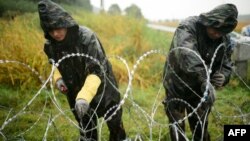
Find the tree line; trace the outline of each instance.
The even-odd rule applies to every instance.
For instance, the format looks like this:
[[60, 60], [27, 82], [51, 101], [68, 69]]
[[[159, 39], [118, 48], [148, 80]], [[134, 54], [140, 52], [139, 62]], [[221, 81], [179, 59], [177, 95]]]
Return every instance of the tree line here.
[[[0, 17], [7, 16], [13, 16], [24, 13], [29, 12], [33, 12], [37, 11], [37, 4], [40, 0], [4, 0], [0, 0]], [[60, 4], [65, 4], [79, 6], [88, 11], [92, 11], [92, 6], [90, 2], [90, 0], [51, 0], [53, 1]]]
[[[137, 5], [133, 4], [132, 5], [126, 8], [125, 9], [124, 11], [126, 16], [132, 17], [138, 19], [144, 19], [144, 17], [142, 13], [140, 8]], [[119, 6], [118, 4], [114, 4], [110, 6], [108, 10], [108, 13], [112, 15], [122, 15], [122, 11]]]
[[[9, 17], [14, 18], [16, 15], [28, 12], [33, 12], [37, 11], [37, 3], [41, 0], [9, 0], [11, 1], [4, 0], [0, 0], [0, 17]], [[140, 8], [137, 5], [133, 4], [122, 11], [118, 4], [114, 4], [110, 6], [107, 12], [108, 14], [113, 15], [126, 15], [126, 16], [138, 19], [144, 19], [143, 15]], [[87, 11], [92, 11], [93, 7], [90, 2], [90, 0], [51, 0], [53, 1], [60, 4], [65, 4], [69, 5], [78, 6], [82, 8]]]

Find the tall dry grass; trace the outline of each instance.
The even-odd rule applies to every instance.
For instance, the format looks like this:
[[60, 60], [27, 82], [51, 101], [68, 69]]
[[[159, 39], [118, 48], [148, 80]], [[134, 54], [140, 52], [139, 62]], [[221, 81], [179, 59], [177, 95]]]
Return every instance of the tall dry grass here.
[[[161, 49], [168, 48], [170, 41], [167, 36], [171, 39], [172, 34], [169, 34], [151, 30], [146, 27], [145, 21], [141, 21], [122, 16], [111, 16], [104, 13], [100, 14], [94, 14], [83, 11], [79, 8], [67, 7], [66, 8], [72, 15], [77, 22], [81, 25], [87, 26], [95, 32], [101, 41], [108, 57], [113, 56], [119, 56], [125, 59], [131, 69], [136, 60], [147, 51], [154, 49]], [[43, 33], [40, 27], [38, 15], [36, 12], [18, 16], [13, 20], [0, 19], [0, 51], [1, 49], [0, 60], [15, 60], [26, 64], [33, 68], [45, 79], [46, 79], [51, 68], [43, 51], [44, 38]], [[2, 84], [15, 85], [25, 87], [29, 87], [34, 84], [36, 87], [39, 83], [39, 79], [24, 67], [21, 65], [10, 63], [0, 63], [0, 81]], [[160, 81], [162, 69], [165, 59], [165, 55], [157, 55], [147, 60], [141, 65], [134, 77], [134, 82], [142, 87], [147, 87], [152, 81], [152, 75], [154, 80]], [[128, 79], [127, 71], [125, 65], [120, 60], [111, 58], [110, 60], [113, 66], [113, 69], [119, 83], [127, 83]], [[157, 74], [153, 73], [157, 71]]]
[[[32, 68], [39, 72], [41, 76], [45, 77], [47, 71], [45, 67], [47, 63], [47, 60], [42, 51], [43, 44], [44, 40], [42, 32], [39, 29], [38, 18], [38, 14], [26, 14], [22, 16], [19, 16], [12, 20], [8, 20], [0, 19], [0, 28], [1, 26], [0, 34], [1, 38], [0, 39], [0, 49], [1, 51], [0, 56], [0, 60], [8, 60], [12, 61], [12, 60], [29, 65]], [[39, 80], [38, 77], [33, 74], [32, 71], [29, 71], [28, 68], [20, 64], [14, 63], [0, 63], [0, 80], [2, 84], [21, 85], [25, 87], [29, 87], [28, 85], [38, 84]]]

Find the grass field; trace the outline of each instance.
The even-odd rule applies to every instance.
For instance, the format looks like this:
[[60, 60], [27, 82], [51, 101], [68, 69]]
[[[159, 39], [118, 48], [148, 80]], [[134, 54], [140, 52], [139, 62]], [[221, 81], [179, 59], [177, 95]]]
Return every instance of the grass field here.
[[[0, 99], [1, 103], [0, 112], [0, 122], [2, 126], [2, 139], [6, 138], [10, 140], [24, 139], [27, 140], [40, 140], [45, 137], [48, 140], [77, 140], [78, 134], [78, 128], [72, 123], [75, 123], [74, 117], [70, 111], [65, 96], [56, 92], [55, 96], [58, 103], [59, 110], [57, 107], [53, 102], [54, 100], [52, 94], [46, 90], [42, 91], [31, 103], [29, 103], [38, 91], [36, 89], [32, 90], [22, 91], [18, 88], [14, 89], [6, 86], [1, 86], [0, 91], [1, 95]], [[124, 126], [129, 137], [133, 138], [140, 137], [146, 140], [169, 140], [168, 127], [167, 119], [164, 113], [164, 109], [161, 103], [164, 97], [164, 93], [159, 84], [159, 87], [149, 88], [145, 89], [135, 88], [130, 93], [123, 106], [123, 116]], [[237, 87], [229, 86], [224, 89], [217, 91], [217, 99], [211, 113], [209, 121], [209, 129], [213, 141], [222, 140], [223, 136], [223, 126], [226, 124], [249, 124], [250, 101], [249, 90], [242, 87]], [[103, 140], [107, 140], [108, 136], [108, 131], [105, 123], [101, 124], [104, 120], [100, 118], [98, 127], [100, 134], [100, 138]], [[122, 86], [120, 89], [122, 94], [125, 92], [126, 86]], [[191, 136], [187, 125], [187, 133], [189, 137]], [[5, 120], [9, 122], [4, 126], [4, 122]], [[60, 108], [64, 113], [64, 115], [59, 111]]]

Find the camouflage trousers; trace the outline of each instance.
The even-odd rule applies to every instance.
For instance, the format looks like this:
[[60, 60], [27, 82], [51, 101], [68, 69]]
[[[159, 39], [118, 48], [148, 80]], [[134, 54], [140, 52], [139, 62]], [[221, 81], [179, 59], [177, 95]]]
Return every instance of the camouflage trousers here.
[[[163, 103], [164, 105], [166, 114], [169, 120], [170, 136], [172, 141], [184, 141], [188, 140], [185, 134], [185, 119], [188, 119], [188, 121], [192, 135], [193, 141], [210, 141], [210, 136], [207, 129], [208, 127], [208, 117], [210, 113], [210, 110], [214, 101], [214, 99], [208, 98], [208, 101], [203, 102], [200, 107], [196, 109], [198, 104], [200, 103], [200, 98], [196, 96], [194, 96], [190, 97], [190, 93], [183, 96], [172, 94], [171, 92], [167, 92], [166, 97], [166, 98]], [[189, 118], [184, 118], [187, 117]]]

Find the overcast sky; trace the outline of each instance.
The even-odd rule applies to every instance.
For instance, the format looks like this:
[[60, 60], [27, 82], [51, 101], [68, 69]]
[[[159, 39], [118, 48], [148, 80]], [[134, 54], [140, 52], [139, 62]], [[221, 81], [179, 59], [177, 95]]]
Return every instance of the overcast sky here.
[[[136, 4], [141, 10], [144, 17], [150, 20], [156, 20], [175, 19], [181, 19], [185, 18], [189, 16], [198, 15], [203, 12], [206, 12], [210, 10], [216, 6], [220, 4], [227, 3], [232, 3], [236, 5], [240, 14], [250, 14], [250, 0], [104, 0], [104, 4], [105, 10], [109, 10], [107, 9], [113, 4], [118, 4], [121, 9], [122, 10], [123, 10], [132, 4]], [[100, 1], [102, 0], [90, 0], [92, 5], [97, 6], [95, 7], [100, 7]]]

